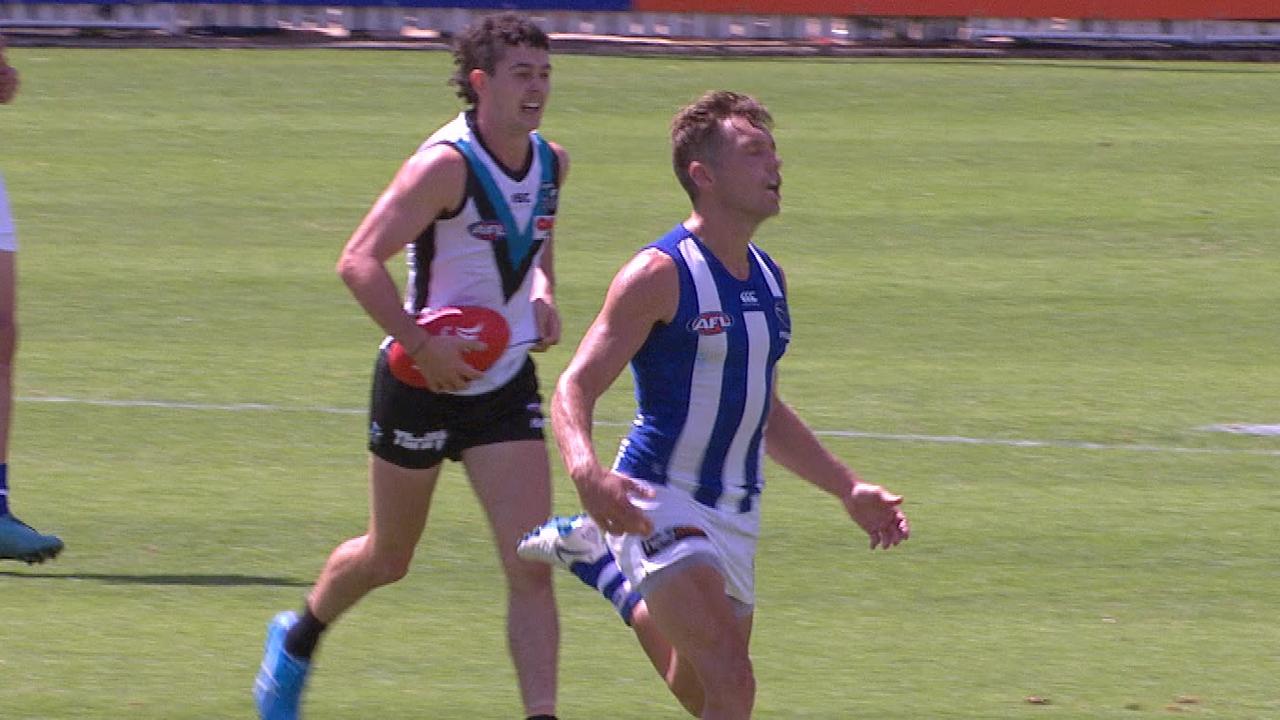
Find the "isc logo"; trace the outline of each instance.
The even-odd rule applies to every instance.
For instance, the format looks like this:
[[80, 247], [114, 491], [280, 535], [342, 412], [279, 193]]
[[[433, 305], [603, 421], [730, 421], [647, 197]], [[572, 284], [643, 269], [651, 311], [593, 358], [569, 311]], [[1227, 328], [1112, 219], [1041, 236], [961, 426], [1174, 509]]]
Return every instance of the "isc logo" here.
[[732, 317], [721, 311], [712, 311], [700, 314], [689, 322], [688, 329], [701, 335], [717, 335], [726, 331], [733, 323]]

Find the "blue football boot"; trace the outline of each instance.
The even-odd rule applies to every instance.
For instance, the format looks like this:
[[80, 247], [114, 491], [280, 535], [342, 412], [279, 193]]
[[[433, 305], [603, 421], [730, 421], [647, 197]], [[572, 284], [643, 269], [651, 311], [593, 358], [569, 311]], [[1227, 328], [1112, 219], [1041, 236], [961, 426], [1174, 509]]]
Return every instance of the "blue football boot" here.
[[255, 680], [254, 697], [261, 720], [298, 720], [301, 697], [308, 676], [310, 661], [291, 656], [284, 648], [285, 638], [290, 628], [299, 621], [296, 613], [289, 611], [279, 613], [274, 617], [268, 627], [263, 660]]
[[9, 513], [0, 514], [0, 559], [10, 559], [22, 561], [29, 564], [40, 563], [57, 556], [64, 548], [63, 542], [56, 536], [42, 534]]

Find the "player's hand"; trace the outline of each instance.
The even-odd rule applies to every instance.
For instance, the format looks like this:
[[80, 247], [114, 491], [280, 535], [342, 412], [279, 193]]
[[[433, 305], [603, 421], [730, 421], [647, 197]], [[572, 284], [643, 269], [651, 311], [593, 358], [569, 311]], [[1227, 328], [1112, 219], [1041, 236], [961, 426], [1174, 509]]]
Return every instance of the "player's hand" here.
[[0, 104], [6, 103], [10, 102], [17, 92], [19, 81], [17, 70], [3, 61], [3, 57], [0, 55]]
[[612, 534], [633, 534], [647, 536], [653, 533], [652, 523], [644, 512], [631, 502], [631, 497], [653, 497], [653, 490], [625, 476], [599, 468], [592, 476], [576, 482], [580, 499], [585, 510], [603, 531]]
[[536, 326], [540, 340], [531, 347], [531, 352], [543, 352], [559, 342], [561, 331], [561, 321], [558, 311], [553, 303], [543, 298], [535, 298], [532, 302]]
[[897, 545], [910, 537], [910, 528], [907, 518], [901, 509], [902, 497], [893, 494], [878, 485], [858, 482], [842, 500], [847, 513], [870, 537], [870, 549], [881, 547], [887, 549]]
[[435, 392], [455, 392], [463, 389], [471, 382], [483, 376], [483, 372], [474, 368], [464, 360], [463, 354], [470, 351], [484, 350], [487, 346], [483, 342], [449, 335], [429, 335], [413, 357], [414, 362], [426, 381], [428, 390]]

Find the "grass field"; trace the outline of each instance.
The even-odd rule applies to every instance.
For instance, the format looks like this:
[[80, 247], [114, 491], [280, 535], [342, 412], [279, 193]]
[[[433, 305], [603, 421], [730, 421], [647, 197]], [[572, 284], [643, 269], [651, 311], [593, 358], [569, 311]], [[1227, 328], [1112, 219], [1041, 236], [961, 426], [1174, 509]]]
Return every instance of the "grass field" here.
[[[558, 56], [546, 131], [574, 156], [557, 238], [566, 343], [542, 359], [545, 380], [561, 370], [617, 265], [685, 215], [686, 203], [670, 172], [665, 128], [673, 109], [712, 86], [757, 93], [774, 110], [786, 181], [783, 213], [758, 238], [788, 270], [796, 328], [781, 391], [855, 468], [907, 496], [916, 536], [903, 548], [874, 556], [834, 502], [774, 468], [765, 504], [755, 648], [760, 718], [1280, 718], [1280, 439], [1206, 432], [1213, 423], [1280, 423], [1280, 67], [1266, 65], [1113, 63], [622, 59]], [[363, 409], [377, 333], [330, 270], [342, 243], [406, 154], [456, 111], [443, 52], [10, 50], [25, 79], [18, 102], [0, 110], [0, 158], [20, 232], [20, 346], [11, 480], [17, 512], [68, 541], [66, 555], [49, 566], [0, 568], [0, 715], [6, 719], [246, 719], [264, 625], [275, 610], [297, 607], [331, 547], [362, 529], [365, 513]], [[411, 577], [368, 598], [329, 634], [308, 699], [309, 718], [514, 718], [520, 713], [501, 628], [502, 598], [494, 553], [461, 473], [449, 469]], [[558, 584], [563, 626], [561, 716], [620, 720], [682, 717], [604, 601], [564, 575]], [[601, 451], [615, 445], [631, 401], [624, 381], [599, 409]], [[577, 503], [564, 473], [557, 475], [557, 509], [571, 511]]]

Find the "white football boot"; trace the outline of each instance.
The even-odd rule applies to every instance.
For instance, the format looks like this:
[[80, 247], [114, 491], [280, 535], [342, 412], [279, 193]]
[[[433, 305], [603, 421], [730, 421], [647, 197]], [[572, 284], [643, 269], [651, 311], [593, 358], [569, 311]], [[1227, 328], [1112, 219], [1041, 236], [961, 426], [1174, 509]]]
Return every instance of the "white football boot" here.
[[609, 552], [599, 528], [591, 518], [583, 513], [570, 517], [554, 517], [531, 531], [522, 538], [517, 547], [517, 555], [526, 560], [548, 563], [569, 570], [577, 563], [594, 563]]

